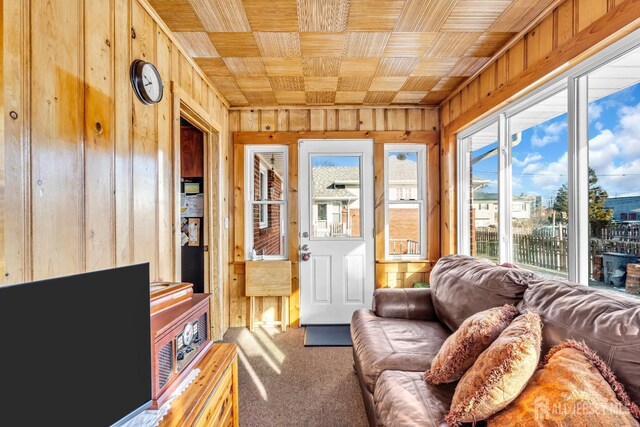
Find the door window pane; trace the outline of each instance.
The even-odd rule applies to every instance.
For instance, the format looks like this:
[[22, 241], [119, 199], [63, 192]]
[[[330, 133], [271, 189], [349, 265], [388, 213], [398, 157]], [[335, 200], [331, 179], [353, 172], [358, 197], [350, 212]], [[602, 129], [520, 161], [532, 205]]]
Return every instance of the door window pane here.
[[511, 117], [509, 123], [512, 164], [512, 177], [511, 181], [512, 193], [511, 214], [512, 236], [512, 259], [515, 264], [547, 276], [567, 277], [568, 247], [567, 237], [568, 213], [568, 199], [567, 188], [568, 182], [567, 91], [563, 90]]
[[498, 124], [495, 123], [469, 137], [470, 149], [470, 211], [470, 243], [471, 255], [496, 261], [498, 260], [498, 153]]
[[589, 128], [589, 217], [589, 285], [637, 295], [640, 268], [640, 51], [637, 49], [588, 74], [589, 102], [588, 108]]
[[311, 238], [348, 238], [361, 236], [361, 223], [360, 219], [361, 203], [360, 194], [361, 160], [360, 156], [311, 155], [312, 177], [311, 218], [312, 229]]

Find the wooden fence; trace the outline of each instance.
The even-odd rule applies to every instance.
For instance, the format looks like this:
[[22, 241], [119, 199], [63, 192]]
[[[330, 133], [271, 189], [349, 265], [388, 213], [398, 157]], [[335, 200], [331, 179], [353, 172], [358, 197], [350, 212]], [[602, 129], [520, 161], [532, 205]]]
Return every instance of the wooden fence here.
[[[527, 234], [513, 234], [513, 259], [514, 263], [528, 265], [550, 270], [561, 271], [566, 271], [567, 267], [567, 261], [568, 247], [566, 238], [562, 237], [544, 236], [539, 236]], [[476, 256], [497, 260], [498, 258], [498, 231], [477, 229], [476, 232]]]
[[412, 254], [419, 254], [420, 252], [419, 242], [414, 240], [406, 239], [389, 239], [389, 253], [393, 255]]
[[[547, 236], [537, 236], [529, 234], [513, 234], [513, 259], [514, 263], [560, 272], [566, 272], [568, 259], [568, 242], [566, 236], [559, 237]], [[617, 253], [632, 254], [640, 256], [640, 238], [636, 239], [629, 235], [625, 241], [620, 235], [610, 239], [590, 238], [590, 264], [592, 270], [595, 264], [594, 259], [606, 253]], [[493, 230], [478, 228], [475, 232], [475, 248], [472, 244], [472, 254], [476, 256], [494, 260], [498, 260], [498, 232]]]
[[640, 224], [612, 224], [607, 227], [602, 229], [600, 238], [604, 240], [615, 239], [619, 239], [627, 241], [640, 241]]

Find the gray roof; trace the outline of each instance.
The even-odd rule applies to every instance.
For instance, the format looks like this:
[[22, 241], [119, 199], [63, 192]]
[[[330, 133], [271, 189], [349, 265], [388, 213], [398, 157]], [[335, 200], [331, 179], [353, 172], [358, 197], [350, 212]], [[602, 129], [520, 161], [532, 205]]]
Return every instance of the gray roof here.
[[391, 156], [388, 158], [390, 173], [390, 182], [399, 181], [408, 181], [417, 182], [417, 165], [414, 161], [406, 159], [404, 160], [398, 160], [395, 156]]
[[[313, 178], [314, 194], [315, 198], [331, 198], [339, 200], [353, 199], [354, 195], [350, 190], [332, 188], [334, 183], [342, 184], [355, 183], [359, 182], [359, 166], [313, 166]], [[391, 172], [390, 182], [416, 181], [417, 173], [417, 168], [412, 160], [399, 160], [395, 157], [389, 157], [389, 164]], [[415, 167], [404, 167], [406, 165]]]
[[315, 166], [313, 169], [313, 176], [314, 198], [320, 198], [353, 199], [355, 194], [345, 189], [339, 189], [331, 188], [335, 182], [355, 181], [359, 181], [359, 168], [356, 166]]

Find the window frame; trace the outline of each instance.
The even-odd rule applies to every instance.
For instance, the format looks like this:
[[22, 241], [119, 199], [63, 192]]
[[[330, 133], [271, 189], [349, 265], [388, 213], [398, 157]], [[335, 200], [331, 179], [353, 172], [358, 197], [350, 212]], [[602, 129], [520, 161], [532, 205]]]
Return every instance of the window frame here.
[[[268, 188], [268, 171], [265, 165], [261, 163], [259, 166], [259, 170], [260, 200], [264, 201], [269, 199]], [[261, 204], [259, 211], [259, 228], [262, 229], [268, 228], [269, 224], [269, 206], [266, 204]]]
[[[586, 285], [589, 283], [588, 171], [588, 139], [588, 75], [597, 69], [603, 67], [635, 49], [640, 49], [640, 29], [636, 31], [600, 51], [578, 64], [555, 75], [544, 78], [540, 86], [511, 103], [488, 114], [456, 134], [457, 156], [456, 162], [457, 218], [456, 242], [459, 253], [470, 255], [469, 234], [470, 227], [469, 212], [469, 168], [470, 162], [469, 137], [498, 120], [499, 124], [499, 202], [500, 222], [511, 217], [511, 192], [502, 193], [506, 186], [510, 186], [510, 165], [511, 159], [508, 126], [508, 119], [516, 114], [562, 90], [567, 90], [568, 142], [568, 210], [570, 221], [567, 228], [568, 240], [568, 280]], [[512, 242], [510, 227], [499, 227], [499, 239], [500, 243], [499, 262], [511, 262], [512, 253], [510, 249]], [[504, 187], [500, 187], [500, 181], [507, 181]]]
[[[426, 166], [427, 164], [427, 147], [423, 144], [384, 144], [384, 205], [385, 231], [384, 235], [385, 257], [386, 260], [404, 261], [411, 260], [422, 260], [426, 259], [427, 245], [427, 224], [426, 211], [427, 187], [428, 187]], [[389, 221], [389, 206], [394, 204], [414, 204], [418, 205], [419, 212], [420, 240], [420, 250], [418, 254], [408, 254], [394, 255], [390, 254]], [[390, 200], [389, 177], [389, 152], [402, 152], [417, 152], [417, 192], [415, 200]]]
[[[263, 206], [266, 206], [266, 226], [262, 227], [263, 222], [258, 223], [260, 229], [268, 228], [268, 206], [275, 205], [280, 207], [281, 237], [283, 244], [282, 255], [264, 255], [263, 260], [285, 260], [289, 259], [288, 209], [289, 205], [288, 201], [289, 177], [288, 162], [289, 149], [287, 145], [264, 145], [245, 145], [244, 150], [244, 183], [245, 189], [244, 193], [245, 217], [244, 224], [245, 260], [251, 260], [251, 255], [254, 243], [253, 234], [253, 213], [254, 205], [259, 205], [262, 212]], [[263, 153], [282, 153], [283, 157], [283, 172], [281, 177], [283, 190], [281, 200], [254, 200], [256, 192], [255, 183], [255, 172], [254, 159], [255, 155]], [[268, 169], [264, 167], [267, 189], [267, 199], [269, 199], [268, 178]], [[263, 170], [262, 163], [260, 166], [260, 174]], [[260, 194], [262, 199], [262, 188]]]

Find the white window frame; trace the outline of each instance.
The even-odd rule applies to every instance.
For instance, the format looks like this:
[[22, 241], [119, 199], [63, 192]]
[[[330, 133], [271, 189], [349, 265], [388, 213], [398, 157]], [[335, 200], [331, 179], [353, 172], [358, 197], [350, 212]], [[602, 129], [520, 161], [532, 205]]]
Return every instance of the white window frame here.
[[510, 188], [511, 160], [508, 125], [508, 118], [536, 103], [562, 90], [568, 90], [568, 207], [571, 220], [567, 226], [568, 240], [568, 280], [587, 285], [589, 278], [588, 193], [588, 74], [635, 49], [640, 49], [640, 29], [630, 34], [575, 66], [554, 77], [545, 78], [546, 82], [542, 84], [536, 89], [510, 104], [491, 113], [474, 124], [457, 133], [457, 145], [458, 149], [456, 181], [457, 194], [457, 241], [458, 253], [469, 255], [470, 205], [469, 183], [470, 177], [470, 153], [469, 139], [473, 134], [498, 121], [500, 154], [499, 163], [499, 262], [511, 262], [511, 193]]
[[[390, 260], [411, 260], [426, 259], [427, 237], [426, 199], [427, 179], [426, 167], [427, 161], [426, 157], [427, 155], [426, 145], [422, 144], [384, 144], [384, 203], [385, 209], [384, 213], [385, 217], [385, 259]], [[393, 204], [415, 204], [419, 205], [420, 249], [419, 254], [390, 255], [389, 250], [389, 206]], [[390, 200], [389, 195], [389, 152], [417, 152], [417, 195], [416, 200]]]
[[[280, 206], [280, 224], [284, 243], [283, 246], [282, 255], [266, 255], [260, 259], [267, 260], [287, 260], [289, 255], [288, 252], [289, 243], [288, 228], [288, 157], [288, 146], [284, 145], [246, 145], [244, 155], [245, 209], [244, 233], [245, 249], [245, 260], [251, 260], [251, 253], [254, 246], [253, 235], [253, 205], [260, 205], [261, 211], [263, 206], [268, 206], [273, 205]], [[253, 200], [256, 194], [254, 174], [255, 170], [254, 159], [255, 155], [261, 153], [282, 153], [283, 157], [283, 173], [281, 177], [283, 187], [282, 200], [274, 201]], [[268, 182], [268, 172], [265, 168], [266, 173], [265, 176]], [[260, 223], [260, 228], [266, 228]], [[260, 165], [261, 173], [263, 165]]]
[[[265, 165], [262, 162], [259, 166], [260, 199], [264, 201], [269, 199], [268, 178], [268, 171]], [[267, 204], [261, 204], [259, 214], [260, 217], [259, 226], [260, 229], [268, 228], [269, 220], [268, 216], [269, 210]]]

